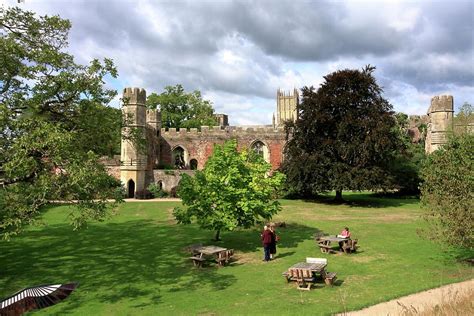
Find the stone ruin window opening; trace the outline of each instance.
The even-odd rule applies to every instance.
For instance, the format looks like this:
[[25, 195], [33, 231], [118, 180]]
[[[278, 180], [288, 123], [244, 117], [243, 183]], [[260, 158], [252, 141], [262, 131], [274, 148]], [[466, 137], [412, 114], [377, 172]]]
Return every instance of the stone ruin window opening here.
[[198, 161], [195, 159], [191, 159], [190, 162], [190, 169], [193, 170], [197, 170], [198, 166]]
[[252, 143], [250, 147], [256, 154], [262, 157], [267, 162], [269, 162], [269, 151], [268, 146], [265, 145], [262, 141], [258, 140]]
[[187, 162], [187, 153], [183, 147], [179, 146], [177, 146], [173, 151], [173, 162], [175, 169], [186, 169], [187, 165], [186, 160]]

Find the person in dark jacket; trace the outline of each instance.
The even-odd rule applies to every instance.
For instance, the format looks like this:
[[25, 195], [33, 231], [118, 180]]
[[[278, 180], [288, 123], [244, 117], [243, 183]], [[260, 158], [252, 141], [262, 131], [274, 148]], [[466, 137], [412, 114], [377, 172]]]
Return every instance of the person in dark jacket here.
[[278, 239], [277, 240], [277, 235], [275, 229], [275, 224], [271, 223], [270, 222], [269, 230], [271, 231], [272, 235], [272, 241], [270, 245], [270, 260], [274, 259], [274, 258], [276, 254], [276, 246]]
[[266, 262], [270, 261], [270, 249], [272, 241], [272, 233], [267, 226], [264, 226], [264, 229], [261, 235], [261, 238], [264, 250], [264, 257], [263, 261], [267, 261]]

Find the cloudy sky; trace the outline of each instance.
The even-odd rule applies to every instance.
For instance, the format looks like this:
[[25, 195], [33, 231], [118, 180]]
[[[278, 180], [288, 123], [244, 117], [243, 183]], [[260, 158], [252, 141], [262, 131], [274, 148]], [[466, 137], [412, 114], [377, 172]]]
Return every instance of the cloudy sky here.
[[[432, 96], [440, 94], [453, 94], [456, 109], [465, 102], [474, 103], [474, 2], [470, 0], [430, 1], [303, 1], [299, 0], [247, 1], [186, 1], [176, 0], [162, 1], [24, 0], [19, 6], [42, 15], [59, 15], [70, 20], [72, 24], [69, 49], [79, 63], [86, 63], [93, 58], [113, 58], [119, 72], [118, 79], [109, 78], [107, 84], [120, 91], [127, 86], [143, 87], [149, 92], [161, 93], [165, 86], [180, 83], [188, 90], [200, 89], [205, 98], [212, 101], [217, 113], [228, 113], [232, 125], [255, 124], [270, 124], [272, 115], [275, 110], [277, 89], [290, 90], [307, 86], [320, 86], [324, 75], [339, 69], [350, 68], [360, 69], [368, 64], [375, 65], [378, 82], [384, 89], [385, 96], [393, 105], [395, 110], [411, 114], [425, 114]], [[0, 0], [6, 6], [17, 5], [17, 0]]]

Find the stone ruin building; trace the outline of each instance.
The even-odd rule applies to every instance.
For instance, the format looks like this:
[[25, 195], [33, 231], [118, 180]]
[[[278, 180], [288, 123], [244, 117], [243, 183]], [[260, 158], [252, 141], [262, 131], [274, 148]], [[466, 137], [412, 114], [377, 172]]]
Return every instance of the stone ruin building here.
[[[170, 129], [161, 128], [161, 115], [159, 110], [150, 110], [145, 108], [146, 96], [146, 90], [137, 88], [125, 88], [123, 94], [124, 103], [122, 109], [128, 125], [122, 129], [122, 135], [129, 135], [131, 128], [139, 131], [146, 140], [147, 146], [146, 151], [137, 149], [126, 137], [122, 139], [120, 162], [120, 180], [125, 186], [128, 197], [133, 197], [136, 192], [147, 188], [149, 184], [156, 183], [165, 191], [169, 192], [179, 183], [181, 173], [192, 173], [197, 169], [202, 169], [211, 154], [215, 144], [221, 144], [230, 139], [236, 139], [238, 148], [249, 148], [260, 154], [276, 170], [282, 162], [286, 136], [283, 127], [285, 120], [296, 120], [299, 101], [297, 88], [291, 94], [277, 90], [277, 111], [273, 118], [273, 125], [243, 126], [228, 126], [228, 116], [224, 114], [216, 114], [216, 121], [220, 125], [212, 126], [202, 126], [199, 131], [197, 128], [184, 129], [168, 128]], [[112, 174], [117, 177], [117, 169]]]
[[[297, 117], [299, 100], [297, 88], [288, 94], [277, 90], [277, 106], [271, 125], [249, 126], [228, 126], [228, 116], [224, 114], [216, 114], [216, 126], [204, 126], [200, 128], [182, 129], [171, 128], [167, 129], [161, 127], [161, 115], [159, 110], [150, 110], [145, 107], [146, 97], [146, 90], [137, 88], [125, 88], [123, 92], [124, 103], [122, 109], [124, 117], [128, 119], [127, 126], [122, 129], [122, 135], [128, 135], [132, 127], [140, 132], [146, 141], [146, 150], [138, 150], [126, 137], [122, 139], [120, 161], [115, 160], [115, 163], [106, 163], [110, 173], [121, 180], [125, 187], [128, 197], [134, 197], [135, 192], [145, 189], [152, 183], [159, 185], [165, 192], [171, 192], [178, 184], [182, 173], [194, 174], [194, 170], [203, 168], [212, 151], [215, 144], [223, 144], [226, 140], [235, 139], [239, 148], [249, 148], [262, 155], [265, 160], [270, 163], [274, 170], [280, 166], [283, 160], [283, 153], [285, 142], [284, 122], [288, 120], [294, 121]], [[417, 116], [416, 121], [427, 125], [425, 144], [426, 153], [431, 153], [447, 141], [447, 135], [452, 129], [453, 107], [453, 96], [434, 96], [431, 101], [427, 116]], [[417, 127], [411, 126], [412, 139], [420, 139], [424, 137]]]

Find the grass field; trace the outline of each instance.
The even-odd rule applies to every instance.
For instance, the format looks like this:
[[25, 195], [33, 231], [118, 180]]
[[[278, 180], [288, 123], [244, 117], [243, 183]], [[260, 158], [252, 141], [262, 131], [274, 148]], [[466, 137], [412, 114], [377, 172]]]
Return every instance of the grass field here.
[[[41, 284], [77, 281], [81, 284], [70, 297], [60, 304], [37, 312], [37, 314], [116, 315], [261, 315], [269, 313], [280, 315], [323, 315], [356, 309], [419, 291], [474, 277], [474, 269], [458, 260], [462, 254], [453, 249], [448, 251], [418, 236], [416, 231], [424, 226], [418, 200], [378, 198], [366, 194], [346, 193], [345, 198], [351, 201], [351, 205], [333, 205], [323, 202], [282, 200], [283, 210], [273, 220], [286, 222], [287, 227], [278, 230], [281, 239], [276, 260], [269, 263], [262, 262], [263, 253], [260, 242], [260, 228], [222, 233], [222, 241], [216, 244], [236, 250], [236, 261], [223, 269], [211, 266], [200, 269], [194, 268], [183, 248], [192, 243], [212, 244], [213, 232], [200, 230], [196, 225], [182, 226], [175, 223], [170, 210], [180, 202], [128, 203], [121, 206], [119, 214], [104, 222], [92, 224], [86, 229], [74, 233], [67, 221], [67, 206], [50, 207], [43, 216], [47, 226], [34, 227], [10, 242], [0, 241], [0, 297], [5, 297], [24, 287]], [[280, 274], [296, 262], [305, 261], [306, 257], [328, 257], [328, 271], [337, 272], [339, 282], [333, 288], [320, 284], [310, 292], [297, 291], [294, 284], [287, 284]], [[337, 234], [345, 226], [349, 226], [354, 238], [359, 238], [360, 252], [351, 255], [337, 254], [321, 254], [313, 239], [315, 233]]]

